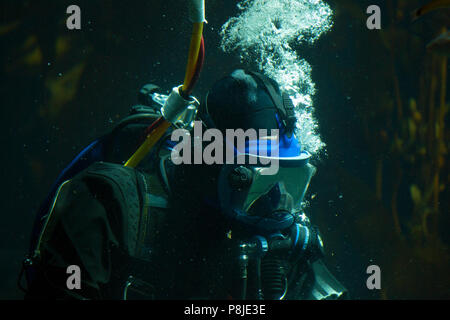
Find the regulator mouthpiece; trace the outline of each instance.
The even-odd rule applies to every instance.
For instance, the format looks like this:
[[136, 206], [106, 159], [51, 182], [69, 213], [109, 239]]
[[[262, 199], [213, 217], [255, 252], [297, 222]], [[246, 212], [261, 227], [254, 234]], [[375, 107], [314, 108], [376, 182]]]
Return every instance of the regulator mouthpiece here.
[[197, 101], [192, 97], [189, 97], [189, 100], [187, 100], [181, 95], [180, 91], [183, 86], [179, 86], [172, 89], [172, 91], [165, 102], [161, 110], [162, 115], [168, 122], [175, 123], [183, 112], [187, 109], [189, 105], [193, 104]]
[[189, 16], [192, 23], [201, 23], [206, 22], [205, 15], [205, 0], [191, 0], [189, 3]]

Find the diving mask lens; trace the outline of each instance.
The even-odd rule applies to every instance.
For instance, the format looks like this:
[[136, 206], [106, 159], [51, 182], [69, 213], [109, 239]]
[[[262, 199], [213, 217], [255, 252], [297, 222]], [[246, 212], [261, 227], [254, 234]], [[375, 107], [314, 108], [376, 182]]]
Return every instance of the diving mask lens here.
[[[315, 167], [310, 164], [306, 164], [298, 167], [280, 167], [277, 174], [273, 175], [264, 174], [267, 169], [266, 167], [253, 167], [253, 180], [248, 192], [242, 208], [244, 212], [250, 212], [250, 209], [256, 202], [258, 200], [264, 196], [273, 205], [278, 205], [277, 201], [290, 201], [293, 208], [299, 207], [309, 185], [310, 180], [315, 172]], [[290, 199], [277, 199], [277, 197], [286, 197], [288, 194]]]

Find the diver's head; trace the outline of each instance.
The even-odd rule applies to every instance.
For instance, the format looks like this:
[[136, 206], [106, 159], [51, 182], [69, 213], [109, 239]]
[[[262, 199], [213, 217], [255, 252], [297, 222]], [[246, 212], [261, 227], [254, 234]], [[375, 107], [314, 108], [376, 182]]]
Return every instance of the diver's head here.
[[[294, 112], [294, 107], [288, 95], [283, 93], [276, 81], [258, 73], [239, 69], [216, 82], [208, 93], [200, 112], [200, 117], [207, 127], [220, 130], [224, 138], [225, 154], [231, 148], [234, 161], [230, 162], [228, 157], [226, 163], [221, 165], [218, 174], [218, 199], [222, 212], [233, 220], [262, 232], [275, 232], [290, 227], [294, 222], [294, 212], [298, 211], [315, 168], [308, 163], [310, 154], [302, 149], [300, 143], [294, 133], [297, 119]], [[245, 135], [243, 144], [236, 143], [235, 134], [230, 140], [227, 132], [231, 130], [249, 132], [253, 129], [257, 136]], [[266, 135], [260, 135], [265, 129]]]
[[249, 71], [241, 69], [237, 69], [227, 76], [217, 81], [211, 88], [206, 97], [205, 102], [201, 107], [201, 117], [207, 126], [217, 128], [223, 132], [227, 129], [275, 129], [283, 129], [286, 134], [290, 136], [295, 128], [296, 117], [294, 113], [294, 107], [288, 94], [281, 91], [278, 83], [274, 80], [257, 72]]

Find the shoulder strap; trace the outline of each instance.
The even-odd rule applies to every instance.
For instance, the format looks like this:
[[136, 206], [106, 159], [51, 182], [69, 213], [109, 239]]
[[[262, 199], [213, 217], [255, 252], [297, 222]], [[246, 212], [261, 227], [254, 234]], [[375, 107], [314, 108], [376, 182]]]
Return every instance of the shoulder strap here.
[[166, 192], [157, 174], [149, 174], [139, 171], [138, 172], [138, 178], [142, 202], [141, 208], [139, 228], [137, 237], [138, 241], [137, 244], [136, 257], [146, 260], [149, 259], [149, 255], [150, 251], [154, 251], [158, 246], [159, 233], [162, 228], [162, 226], [165, 222], [168, 209], [170, 207], [168, 194]]
[[52, 234], [58, 219], [58, 210], [54, 210], [57, 202], [60, 197], [60, 195], [64, 189], [70, 182], [70, 179], [61, 184], [57, 190], [48, 213], [42, 217], [44, 224], [42, 229], [39, 235], [36, 246], [33, 253], [32, 257], [35, 261], [39, 261], [41, 258], [41, 250], [44, 243], [48, 242]]
[[104, 162], [98, 162], [89, 167], [86, 173], [86, 179], [98, 179], [112, 185], [117, 192], [113, 193], [123, 212], [123, 223], [126, 225], [122, 228], [123, 232], [123, 240], [126, 244], [126, 248], [130, 255], [135, 255], [137, 246], [137, 239], [140, 216], [140, 210], [142, 203], [141, 194], [137, 184], [138, 180], [137, 173], [134, 169], [117, 164]]

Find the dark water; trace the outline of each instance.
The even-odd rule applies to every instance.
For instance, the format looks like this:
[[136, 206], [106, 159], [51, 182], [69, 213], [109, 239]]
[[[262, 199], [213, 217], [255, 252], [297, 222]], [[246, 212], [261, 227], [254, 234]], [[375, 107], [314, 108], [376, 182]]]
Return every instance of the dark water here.
[[[317, 92], [315, 104], [321, 135], [327, 146], [327, 156], [315, 163], [319, 170], [310, 187], [308, 215], [321, 228], [326, 248], [326, 259], [332, 271], [346, 286], [354, 299], [408, 299], [450, 298], [448, 215], [448, 161], [445, 153], [436, 151], [449, 146], [448, 116], [442, 114], [442, 134], [438, 137], [408, 139], [408, 122], [413, 116], [409, 101], [415, 98], [421, 117], [418, 127], [429, 128], [440, 121], [429, 110], [439, 110], [441, 92], [447, 92], [445, 101], [448, 107], [448, 92], [442, 70], [448, 70], [443, 58], [425, 53], [425, 45], [450, 21], [448, 11], [438, 12], [412, 25], [408, 16], [422, 1], [378, 1], [382, 11], [382, 30], [367, 30], [365, 10], [371, 1], [327, 1], [335, 12], [334, 27], [312, 47], [299, 48], [300, 55], [312, 65]], [[83, 147], [113, 126], [136, 102], [137, 91], [145, 83], [153, 82], [168, 90], [183, 80], [191, 27], [181, 1], [76, 1], [82, 10], [82, 31], [69, 31], [65, 28], [66, 8], [72, 1], [4, 1], [0, 4], [1, 110], [3, 122], [1, 140], [3, 151], [0, 239], [0, 299], [18, 299], [23, 297], [15, 284], [21, 261], [27, 249], [34, 214], [56, 176]], [[237, 13], [235, 1], [207, 1], [207, 24], [205, 28], [206, 62], [194, 95], [202, 97], [214, 81], [240, 66], [239, 59], [220, 50], [218, 31], [226, 20]], [[418, 204], [411, 198], [411, 185], [417, 185], [425, 192], [435, 187], [429, 178], [437, 173], [440, 186], [431, 198]], [[368, 290], [366, 268], [374, 263], [382, 269], [382, 290]], [[434, 75], [436, 82], [435, 92], [429, 87]], [[404, 148], [394, 148], [398, 140], [402, 141]], [[440, 162], [439, 170], [428, 164]]]

